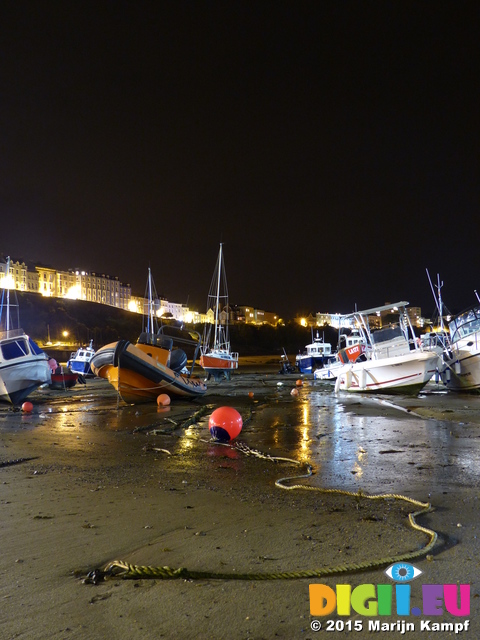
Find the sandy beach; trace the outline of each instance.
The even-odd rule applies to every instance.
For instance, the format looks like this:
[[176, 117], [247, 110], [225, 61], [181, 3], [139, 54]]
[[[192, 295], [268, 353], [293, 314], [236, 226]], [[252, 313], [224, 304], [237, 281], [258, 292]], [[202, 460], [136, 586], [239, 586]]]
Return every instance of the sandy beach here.
[[[35, 409], [30, 414], [0, 407], [1, 519], [0, 636], [7, 639], [108, 638], [293, 639], [312, 639], [320, 635], [312, 629], [309, 599], [309, 584], [381, 584], [390, 582], [377, 560], [423, 549], [429, 536], [410, 527], [407, 514], [419, 508], [399, 499], [370, 500], [340, 493], [324, 493], [322, 488], [371, 494], [400, 494], [433, 506], [430, 512], [417, 518], [421, 525], [439, 534], [433, 550], [411, 561], [423, 574], [418, 581], [434, 584], [471, 584], [470, 626], [461, 635], [478, 638], [479, 566], [478, 519], [480, 400], [475, 397], [448, 395], [433, 387], [417, 397], [374, 398], [334, 396], [331, 385], [315, 383], [311, 377], [278, 375], [278, 360], [246, 359], [230, 383], [210, 383], [205, 398], [191, 402], [175, 401], [166, 409], [151, 405], [125, 406], [105, 380], [93, 379], [64, 393], [42, 388], [30, 396]], [[182, 567], [212, 576], [204, 579], [122, 579], [114, 576], [95, 585], [84, 581], [89, 572], [117, 559], [136, 565]], [[240, 440], [249, 450], [212, 443], [208, 427], [209, 414], [221, 405], [235, 407], [244, 418]], [[312, 578], [253, 580], [235, 580], [235, 574], [273, 574], [326, 568], [370, 562], [371, 568]], [[398, 628], [383, 634], [368, 630], [368, 619], [355, 613], [345, 618], [332, 614], [327, 619], [362, 622], [362, 631], [351, 631], [355, 638], [404, 636]], [[420, 618], [405, 617], [417, 627], [410, 635], [425, 638], [454, 638], [455, 631], [420, 631]], [[274, 483], [280, 478], [308, 475], [307, 463], [313, 466], [313, 475], [284, 482], [309, 486], [316, 490], [283, 490]], [[464, 621], [445, 612], [442, 622]], [[394, 623], [400, 616], [393, 614], [382, 619]], [[231, 573], [233, 580], [214, 576]]]

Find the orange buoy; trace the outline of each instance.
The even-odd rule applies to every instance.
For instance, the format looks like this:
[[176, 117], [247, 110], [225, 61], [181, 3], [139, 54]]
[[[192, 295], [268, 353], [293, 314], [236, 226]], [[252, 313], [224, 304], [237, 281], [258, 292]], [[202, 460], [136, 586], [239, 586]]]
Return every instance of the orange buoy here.
[[291, 391], [291, 395], [294, 396], [298, 396], [299, 394], [298, 389], [294, 388]]
[[169, 395], [165, 394], [160, 394], [157, 398], [157, 405], [160, 406], [166, 406], [170, 405], [171, 400]]
[[33, 409], [33, 405], [31, 402], [27, 401], [22, 404], [22, 411], [30, 413]]
[[300, 379], [299, 378], [296, 382], [297, 387], [298, 386], [302, 386], [303, 385], [303, 381]]
[[243, 424], [242, 416], [235, 408], [223, 406], [225, 407], [220, 407], [213, 411], [209, 419], [209, 430], [213, 438], [226, 442], [235, 438], [240, 434]]
[[249, 395], [250, 398], [253, 398], [254, 396], [254, 392], [250, 391], [248, 395]]

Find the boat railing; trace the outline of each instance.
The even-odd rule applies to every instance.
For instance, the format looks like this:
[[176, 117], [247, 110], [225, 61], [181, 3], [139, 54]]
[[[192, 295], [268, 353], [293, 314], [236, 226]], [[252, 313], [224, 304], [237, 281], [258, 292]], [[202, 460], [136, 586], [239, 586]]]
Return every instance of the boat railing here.
[[24, 331], [21, 329], [9, 329], [11, 330], [0, 331], [0, 339], [16, 338], [24, 335]]
[[409, 354], [410, 348], [408, 341], [403, 337], [397, 337], [390, 340], [381, 342], [378, 344], [374, 344], [374, 352], [377, 358], [385, 358]]

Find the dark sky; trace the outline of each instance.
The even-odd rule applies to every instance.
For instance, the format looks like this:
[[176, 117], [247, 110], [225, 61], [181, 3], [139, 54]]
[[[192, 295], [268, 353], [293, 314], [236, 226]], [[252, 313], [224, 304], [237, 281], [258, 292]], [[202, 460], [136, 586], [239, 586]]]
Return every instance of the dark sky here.
[[477, 2], [341, 1], [133, 1], [3, 1], [0, 10], [0, 252], [62, 268], [76, 267], [116, 275], [143, 295], [150, 265], [158, 292], [203, 311], [221, 240], [224, 248], [231, 303], [256, 306], [288, 317], [311, 311], [347, 312], [404, 299], [431, 315], [435, 306], [425, 270], [444, 279], [443, 298], [450, 310], [460, 310], [475, 302], [474, 289], [480, 289], [479, 227], [480, 80], [479, 11]]

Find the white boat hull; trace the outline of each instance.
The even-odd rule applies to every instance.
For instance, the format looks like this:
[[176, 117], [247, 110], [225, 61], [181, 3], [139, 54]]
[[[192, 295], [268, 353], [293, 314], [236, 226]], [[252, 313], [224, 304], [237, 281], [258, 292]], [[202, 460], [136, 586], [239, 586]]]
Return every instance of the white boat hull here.
[[337, 377], [338, 373], [344, 366], [341, 362], [337, 361], [330, 364], [325, 365], [321, 368], [314, 370], [314, 379], [324, 381], [335, 381]]
[[442, 378], [444, 383], [449, 390], [457, 392], [480, 392], [480, 346], [474, 343], [473, 345], [458, 348], [453, 350], [451, 358], [446, 355], [444, 357], [445, 366], [442, 373]]
[[40, 386], [51, 381], [51, 372], [45, 355], [42, 356], [26, 356], [24, 360], [20, 361], [18, 359], [9, 363], [5, 363], [0, 366], [0, 401], [16, 405], [21, 404], [27, 396]]
[[395, 393], [416, 394], [425, 386], [436, 372], [439, 358], [437, 354], [430, 352], [413, 351], [405, 355], [351, 363], [345, 365], [338, 371], [335, 390], [366, 393], [374, 392], [379, 393]]

